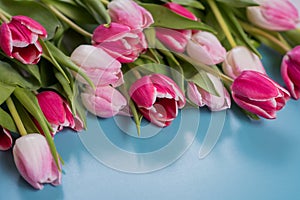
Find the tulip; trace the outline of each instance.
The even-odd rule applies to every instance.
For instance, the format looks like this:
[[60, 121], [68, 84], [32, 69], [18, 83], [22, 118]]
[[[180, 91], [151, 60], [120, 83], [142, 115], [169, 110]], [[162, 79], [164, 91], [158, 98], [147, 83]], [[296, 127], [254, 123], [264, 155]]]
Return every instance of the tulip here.
[[276, 112], [282, 109], [290, 96], [289, 92], [283, 88], [271, 79], [266, 75], [259, 72], [253, 71], [243, 71], [240, 76], [236, 78], [231, 86], [232, 96], [235, 102], [242, 108], [260, 116], [268, 119], [272, 119], [276, 118]]
[[108, 54], [122, 63], [129, 63], [134, 61], [138, 58], [139, 54], [144, 52], [147, 48], [146, 38], [142, 32], [133, 32], [128, 26], [121, 24], [115, 23], [111, 23], [108, 28], [106, 25], [101, 25], [97, 27], [94, 31], [93, 35], [92, 40], [93, 45], [106, 51]]
[[207, 65], [212, 65], [220, 63], [224, 60], [226, 55], [226, 51], [219, 41], [216, 36], [215, 36], [211, 33], [203, 31], [199, 31], [192, 35], [192, 39], [188, 41], [187, 47], [187, 51], [188, 55], [198, 61]]
[[[89, 77], [96, 86], [105, 86], [111, 84], [114, 86], [120, 86], [123, 82], [123, 75], [121, 69], [121, 63], [119, 62], [104, 51], [103, 49], [95, 47], [91, 45], [81, 45], [75, 49], [72, 53], [70, 57], [73, 62], [78, 65], [83, 72]], [[79, 75], [73, 72], [76, 79], [81, 82], [87, 84], [87, 82]]]
[[173, 2], [169, 2], [165, 4], [164, 5], [164, 6], [176, 13], [180, 15], [195, 21], [197, 21], [197, 17], [191, 12], [184, 7], [179, 4]]
[[3, 151], [10, 149], [12, 146], [12, 141], [13, 143], [12, 138], [10, 132], [6, 129], [2, 127], [0, 127], [0, 150]]
[[281, 74], [284, 81], [290, 93], [293, 98], [298, 99], [300, 98], [300, 46], [296, 46], [296, 47], [289, 51], [283, 58], [281, 65]]
[[112, 0], [108, 5], [108, 10], [109, 14], [111, 17], [112, 21], [121, 24], [125, 25], [129, 27], [133, 30], [141, 31], [146, 28], [150, 26], [154, 21], [152, 16], [151, 13], [133, 1], [131, 0]]
[[256, 0], [254, 1], [260, 5], [258, 6], [247, 7], [247, 14], [249, 21], [258, 26], [265, 29], [277, 31], [283, 31], [295, 29], [299, 20], [299, 16], [297, 8], [288, 0]]
[[173, 119], [175, 119], [178, 113], [178, 108], [183, 108], [185, 104], [185, 99], [184, 95], [175, 82], [166, 76], [161, 74], [153, 74], [151, 75], [145, 76], [137, 80], [130, 88], [129, 93], [132, 99], [135, 103], [143, 116], [154, 124], [158, 126], [163, 127], [170, 125]]
[[[55, 133], [60, 131], [65, 127], [69, 127], [77, 131], [79, 131], [83, 129], [83, 122], [76, 114], [75, 119], [68, 104], [62, 97], [55, 92], [51, 91], [45, 91], [40, 93], [36, 96], [40, 107], [47, 120], [50, 124], [53, 130], [52, 135], [55, 135]], [[37, 126], [39, 127], [38, 123]]]
[[238, 77], [244, 70], [251, 70], [260, 72], [265, 74], [266, 73], [261, 61], [259, 57], [247, 48], [243, 46], [238, 46], [233, 48], [227, 53], [227, 54], [223, 63], [222, 66], [224, 73], [234, 79]]
[[49, 147], [45, 137], [39, 134], [35, 134], [30, 134], [21, 137], [17, 139], [15, 144], [13, 150], [14, 161], [17, 168], [22, 177], [31, 185], [36, 189], [43, 189], [43, 183], [50, 183], [55, 186], [61, 184], [61, 173], [58, 169], [53, 158]]
[[81, 97], [83, 105], [87, 108], [86, 109], [95, 115], [104, 118], [108, 118], [113, 116], [121, 112], [123, 108], [127, 105], [127, 101], [123, 95], [118, 91], [114, 88], [110, 86], [100, 86], [102, 87], [97, 87], [96, 90], [90, 89], [92, 88], [88, 88], [81, 93]]
[[211, 81], [214, 85], [215, 89], [217, 92], [219, 96], [214, 95], [199, 87], [195, 84], [191, 82], [188, 83], [187, 91], [187, 95], [190, 100], [197, 105], [201, 107], [205, 105], [208, 106], [211, 111], [220, 111], [225, 109], [230, 108], [231, 104], [230, 96], [228, 92], [221, 82], [221, 80], [214, 76], [210, 74], [207, 74]]
[[43, 26], [42, 26], [37, 22], [30, 18], [25, 16], [14, 16], [9, 23], [2, 23], [0, 27], [0, 46], [6, 55], [12, 58], [14, 58], [25, 64], [34, 64], [38, 63], [42, 54], [42, 47], [38, 39], [47, 37], [47, 33]]

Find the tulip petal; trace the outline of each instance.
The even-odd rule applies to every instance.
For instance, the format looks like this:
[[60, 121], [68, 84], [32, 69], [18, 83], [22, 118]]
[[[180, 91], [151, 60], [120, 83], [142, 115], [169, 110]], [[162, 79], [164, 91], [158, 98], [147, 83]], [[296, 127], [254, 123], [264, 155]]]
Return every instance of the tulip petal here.
[[9, 131], [3, 128], [0, 128], [0, 149], [1, 151], [5, 151], [11, 148], [12, 146], [12, 142], [13, 144], [12, 138]]
[[21, 24], [25, 26], [31, 31], [36, 34], [40, 35], [42, 38], [46, 38], [47, 36], [47, 32], [45, 28], [40, 24], [36, 21], [28, 17], [24, 16], [13, 16], [12, 19], [12, 21], [17, 21], [21, 23]]
[[12, 54], [13, 47], [12, 40], [12, 34], [9, 28], [7, 23], [2, 23], [0, 27], [0, 46], [2, 50], [3, 50], [5, 54], [12, 58], [13, 57]]
[[195, 21], [197, 21], [197, 17], [191, 12], [184, 7], [179, 4], [172, 2], [167, 2], [167, 3], [163, 5], [168, 8], [174, 12], [180, 15]]

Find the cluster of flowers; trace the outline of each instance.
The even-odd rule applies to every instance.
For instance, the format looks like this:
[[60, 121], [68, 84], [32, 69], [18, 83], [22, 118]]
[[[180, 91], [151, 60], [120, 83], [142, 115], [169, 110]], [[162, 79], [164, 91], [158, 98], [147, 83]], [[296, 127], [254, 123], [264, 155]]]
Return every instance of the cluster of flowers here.
[[[286, 89], [274, 81], [268, 76], [259, 56], [248, 41], [248, 46], [238, 43], [233, 39], [232, 32], [222, 18], [219, 5], [213, 0], [205, 1], [210, 12], [215, 14], [215, 24], [224, 31], [224, 39], [197, 24], [204, 24], [196, 14], [179, 4], [171, 2], [160, 5], [151, 4], [150, 8], [145, 4], [138, 4], [131, 0], [114, 0], [107, 3], [105, 10], [102, 3], [97, 4], [101, 14], [106, 18], [107, 24], [97, 24], [91, 35], [69, 19], [64, 22], [90, 40], [90, 44], [83, 43], [71, 50], [70, 57], [65, 56], [55, 45], [46, 41], [47, 31], [40, 23], [26, 16], [18, 15], [14, 16], [8, 21], [2, 12], [1, 16], [3, 22], [0, 27], [0, 45], [3, 59], [31, 66], [38, 64], [40, 72], [45, 65], [40, 64], [43, 58], [54, 66], [57, 73], [55, 82], [47, 87], [31, 88], [30, 92], [35, 96], [24, 100], [36, 101], [43, 116], [38, 115], [30, 105], [20, 99], [18, 85], [8, 93], [3, 110], [8, 110], [17, 128], [12, 128], [0, 121], [0, 150], [8, 150], [13, 146], [13, 153], [16, 166], [25, 180], [37, 189], [43, 188], [43, 183], [61, 184], [61, 165], [52, 140], [56, 133], [67, 127], [79, 131], [85, 128], [84, 120], [75, 106], [72, 97], [77, 93], [75, 88], [80, 88], [80, 99], [85, 108], [93, 114], [105, 118], [120, 114], [135, 118], [136, 123], [140, 122], [138, 114], [161, 128], [167, 126], [178, 116], [178, 110], [184, 107], [188, 102], [197, 106], [206, 106], [212, 111], [218, 111], [230, 108], [233, 101], [253, 118], [257, 115], [269, 119], [276, 119], [276, 112], [282, 109], [289, 98], [300, 99], [300, 46], [290, 47], [283, 37], [274, 36], [277, 32], [295, 30], [299, 19], [298, 10], [287, 0], [256, 0], [255, 6], [245, 3], [245, 16], [250, 24], [241, 21], [241, 26], [247, 34], [272, 41], [284, 52], [281, 68], [282, 77], [286, 85]], [[135, 69], [142, 57], [149, 61], [177, 66], [186, 80], [182, 87], [170, 74], [156, 73], [144, 74]], [[180, 24], [176, 27], [163, 23], [164, 19], [156, 18], [166, 13], [195, 26], [188, 26]], [[37, 131], [30, 132], [23, 126], [18, 113], [27, 113]], [[123, 72], [134, 69], [137, 77], [128, 88]], [[154, 27], [154, 39], [161, 45], [156, 52], [157, 46], [150, 46], [152, 37], [145, 33], [150, 27]], [[44, 3], [46, 7], [63, 20], [67, 18], [54, 6]], [[13, 144], [12, 132], [20, 133]], [[192, 68], [193, 77], [185, 75]], [[24, 107], [28, 111], [19, 111], [21, 103]], [[56, 84], [60, 84], [64, 91], [58, 90]], [[22, 75], [26, 77], [27, 71], [22, 70]], [[153, 5], [160, 10], [151, 9]], [[69, 67], [61, 69], [60, 65]], [[72, 85], [75, 79], [77, 83]]]

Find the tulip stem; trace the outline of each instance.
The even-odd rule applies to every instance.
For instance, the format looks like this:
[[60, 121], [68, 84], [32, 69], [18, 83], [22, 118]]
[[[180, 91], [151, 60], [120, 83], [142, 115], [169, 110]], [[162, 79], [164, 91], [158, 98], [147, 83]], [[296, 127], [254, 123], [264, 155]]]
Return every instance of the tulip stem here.
[[9, 18], [11, 18], [11, 15], [10, 15], [6, 12], [0, 8], [0, 19], [4, 22], [9, 22]]
[[104, 5], [108, 5], [110, 2], [107, 0], [101, 0], [101, 1]]
[[286, 44], [279, 39], [272, 35], [267, 32], [255, 27], [244, 22], [240, 21], [241, 26], [248, 32], [255, 35], [259, 35], [269, 40], [275, 44], [279, 47], [285, 52], [288, 52], [291, 48]]
[[20, 117], [14, 104], [10, 96], [6, 101], [7, 106], [12, 116], [12, 118], [13, 118], [19, 132], [21, 136], [27, 135], [27, 132], [22, 122]]
[[91, 38], [92, 38], [92, 34], [84, 30], [84, 29], [80, 27], [72, 21], [69, 19], [64, 15], [57, 9], [53, 6], [51, 5], [47, 5], [50, 10], [59, 18], [67, 24], [73, 29], [77, 32], [86, 37]]
[[227, 25], [217, 5], [215, 1], [213, 0], [207, 0], [207, 1], [213, 12], [219, 24], [224, 32], [225, 35], [232, 48], [236, 47], [237, 45]]

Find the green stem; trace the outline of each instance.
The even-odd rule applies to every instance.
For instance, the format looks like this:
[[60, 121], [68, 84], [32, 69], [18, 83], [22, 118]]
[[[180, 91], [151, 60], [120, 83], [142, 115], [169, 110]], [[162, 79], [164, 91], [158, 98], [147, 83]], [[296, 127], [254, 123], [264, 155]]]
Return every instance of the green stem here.
[[4, 22], [9, 22], [9, 20], [11, 17], [11, 15], [10, 15], [6, 12], [0, 8], [0, 19]]
[[80, 27], [72, 21], [69, 19], [53, 6], [52, 5], [48, 5], [48, 8], [58, 17], [67, 24], [73, 29], [77, 32], [86, 37], [91, 38], [92, 38], [92, 34], [86, 31]]
[[10, 96], [6, 101], [7, 106], [17, 127], [19, 132], [21, 135], [22, 136], [27, 135], [27, 132], [22, 122], [20, 117], [14, 104]]
[[207, 0], [207, 1], [213, 12], [219, 24], [224, 32], [225, 35], [232, 48], [236, 47], [237, 45], [227, 25], [217, 5], [215, 1], [213, 0]]
[[287, 45], [281, 41], [279, 39], [268, 33], [267, 32], [243, 22], [240, 21], [241, 26], [248, 32], [254, 35], [259, 35], [267, 39], [275, 44], [279, 47], [285, 52], [289, 51], [291, 48]]
[[104, 5], [108, 5], [110, 2], [107, 0], [101, 0], [101, 1]]

